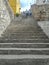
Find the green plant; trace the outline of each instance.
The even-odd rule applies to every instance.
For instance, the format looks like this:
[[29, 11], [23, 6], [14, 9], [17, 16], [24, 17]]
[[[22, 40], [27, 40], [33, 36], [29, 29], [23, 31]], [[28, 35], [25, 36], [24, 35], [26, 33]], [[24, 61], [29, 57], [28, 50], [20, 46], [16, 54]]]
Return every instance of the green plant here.
[[17, 18], [19, 15], [17, 12], [16, 14]]

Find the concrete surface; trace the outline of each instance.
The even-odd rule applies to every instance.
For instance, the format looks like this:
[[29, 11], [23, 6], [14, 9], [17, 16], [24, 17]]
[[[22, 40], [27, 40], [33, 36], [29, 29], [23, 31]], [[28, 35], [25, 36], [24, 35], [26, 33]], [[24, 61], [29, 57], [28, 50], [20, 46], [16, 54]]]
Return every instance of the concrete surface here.
[[38, 21], [38, 25], [42, 28], [45, 34], [49, 37], [49, 21]]

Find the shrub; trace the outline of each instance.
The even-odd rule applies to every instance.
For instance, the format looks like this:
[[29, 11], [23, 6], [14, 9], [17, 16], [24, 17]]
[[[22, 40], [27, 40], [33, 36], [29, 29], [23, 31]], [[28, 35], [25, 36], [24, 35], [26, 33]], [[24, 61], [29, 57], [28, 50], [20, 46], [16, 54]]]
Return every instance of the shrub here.
[[19, 15], [17, 12], [16, 14], [17, 18]]

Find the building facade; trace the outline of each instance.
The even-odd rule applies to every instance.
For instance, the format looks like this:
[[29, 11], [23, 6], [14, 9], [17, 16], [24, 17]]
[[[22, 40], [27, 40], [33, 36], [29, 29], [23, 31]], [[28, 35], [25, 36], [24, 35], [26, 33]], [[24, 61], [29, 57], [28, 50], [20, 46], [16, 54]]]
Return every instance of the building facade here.
[[16, 0], [16, 13], [20, 14], [20, 6], [21, 8], [20, 4], [20, 0]]
[[9, 3], [15, 15], [16, 13], [20, 14], [20, 0], [9, 0]]

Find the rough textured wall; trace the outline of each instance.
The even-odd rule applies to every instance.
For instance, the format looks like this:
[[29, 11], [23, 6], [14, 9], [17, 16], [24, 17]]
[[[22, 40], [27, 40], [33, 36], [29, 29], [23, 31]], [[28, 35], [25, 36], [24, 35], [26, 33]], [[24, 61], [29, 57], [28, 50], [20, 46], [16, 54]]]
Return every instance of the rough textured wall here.
[[32, 5], [31, 9], [32, 11], [32, 13], [35, 19], [37, 20], [41, 20], [41, 21], [45, 20], [49, 20], [49, 4], [42, 5], [38, 5], [34, 4], [36, 5]]
[[[1, 35], [10, 23], [12, 19], [13, 14], [10, 14], [10, 9], [8, 5], [8, 1], [6, 0], [0, 0], [0, 37]], [[10, 17], [11, 17], [11, 18], [10, 19]]]

